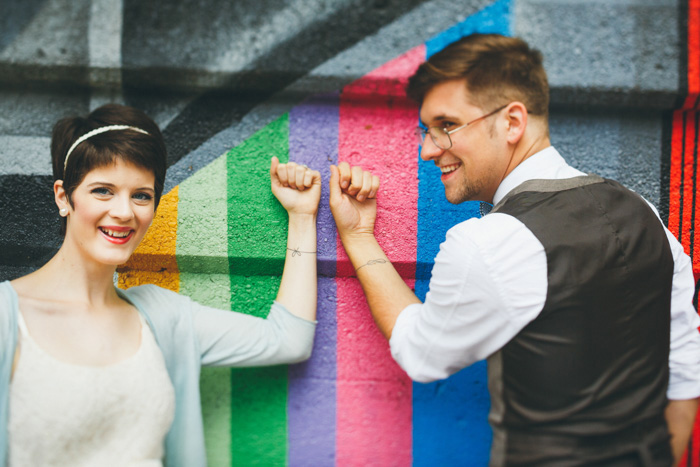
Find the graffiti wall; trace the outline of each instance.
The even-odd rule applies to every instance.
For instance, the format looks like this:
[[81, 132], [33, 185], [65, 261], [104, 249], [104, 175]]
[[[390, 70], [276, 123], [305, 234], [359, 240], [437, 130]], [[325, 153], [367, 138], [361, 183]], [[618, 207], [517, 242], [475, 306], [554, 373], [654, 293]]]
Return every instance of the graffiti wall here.
[[[339, 241], [328, 205], [329, 165], [343, 161], [369, 168], [382, 178], [377, 224], [378, 240], [408, 285], [424, 299], [434, 258], [448, 228], [479, 213], [479, 203], [448, 204], [435, 165], [420, 161], [413, 131], [418, 121], [418, 107], [404, 96], [404, 83], [421, 62], [456, 39], [477, 31], [522, 36], [543, 51], [552, 86], [551, 132], [553, 144], [575, 168], [620, 180], [653, 202], [693, 259], [696, 282], [700, 276], [700, 256], [695, 245], [700, 69], [700, 2], [588, 2], [531, 0], [372, 2], [268, 2], [251, 12], [233, 2], [215, 11], [205, 2], [183, 2], [180, 8], [125, 0], [118, 2], [80, 0], [61, 10], [59, 1], [8, 2], [15, 19], [0, 35], [0, 68], [5, 75], [0, 104], [0, 211], [5, 221], [0, 226], [0, 280], [10, 279], [39, 267], [60, 246], [56, 210], [52, 201], [48, 146], [51, 124], [63, 115], [84, 114], [104, 101], [115, 100], [145, 109], [163, 127], [170, 158], [166, 190], [150, 232], [129, 263], [118, 269], [121, 288], [151, 282], [187, 295], [208, 305], [264, 317], [275, 295], [285, 255], [286, 215], [269, 191], [269, 157], [303, 163], [322, 172], [324, 185], [318, 221], [319, 296], [317, 333], [311, 360], [299, 365], [244, 369], [204, 369], [201, 384], [209, 465], [488, 465], [490, 438], [485, 362], [479, 362], [446, 380], [428, 384], [413, 383], [391, 358], [387, 343], [375, 327], [352, 267]], [[682, 465], [700, 467], [700, 431], [697, 427]], [[54, 30], [52, 43], [31, 41], [40, 26]], [[52, 24], [53, 13], [76, 28]], [[182, 26], [200, 10], [194, 25]]]

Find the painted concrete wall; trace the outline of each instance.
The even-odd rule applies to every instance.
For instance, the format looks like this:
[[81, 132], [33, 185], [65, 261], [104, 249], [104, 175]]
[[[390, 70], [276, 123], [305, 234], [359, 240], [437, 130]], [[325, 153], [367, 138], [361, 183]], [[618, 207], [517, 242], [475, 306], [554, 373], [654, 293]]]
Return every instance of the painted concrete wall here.
[[[377, 2], [263, 1], [253, 9], [236, 2], [183, 2], [175, 8], [167, 2], [47, 1], [4, 1], [10, 12], [0, 34], [0, 208], [0, 280], [13, 278], [42, 264], [59, 247], [58, 220], [51, 198], [47, 142], [52, 123], [63, 115], [86, 112], [105, 101], [116, 100], [145, 109], [162, 126], [171, 158], [166, 190], [154, 226], [130, 262], [119, 270], [121, 287], [154, 282], [213, 306], [264, 316], [276, 291], [285, 251], [286, 216], [269, 191], [267, 168], [271, 155], [317, 167], [327, 181], [329, 164], [344, 161], [369, 167], [383, 178], [376, 233], [403, 277], [422, 299], [427, 291], [433, 259], [448, 227], [479, 213], [476, 202], [455, 206], [446, 202], [436, 167], [420, 161], [412, 132], [417, 122], [417, 106], [405, 98], [402, 85], [423, 59], [471, 31], [521, 35], [543, 51], [552, 86], [552, 142], [576, 168], [620, 180], [652, 201], [692, 256], [696, 280], [700, 272], [700, 255], [695, 254], [698, 109], [700, 90], [700, 2], [527, 0]], [[376, 329], [330, 217], [325, 183], [319, 218], [319, 323], [312, 359], [300, 365], [247, 369], [204, 369], [201, 385], [210, 465], [487, 465], [490, 434], [486, 419], [489, 403], [482, 361], [441, 382], [414, 384], [390, 358], [387, 344]], [[685, 463], [700, 466], [700, 433], [697, 429]]]

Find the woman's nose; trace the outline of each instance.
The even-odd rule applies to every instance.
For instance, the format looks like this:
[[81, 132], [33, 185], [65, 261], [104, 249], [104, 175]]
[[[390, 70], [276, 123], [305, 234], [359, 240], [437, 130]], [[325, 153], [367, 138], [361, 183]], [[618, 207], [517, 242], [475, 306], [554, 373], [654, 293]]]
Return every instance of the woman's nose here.
[[134, 214], [130, 199], [128, 197], [124, 197], [118, 196], [113, 201], [110, 211], [110, 215], [115, 218], [123, 220], [129, 220], [134, 217]]

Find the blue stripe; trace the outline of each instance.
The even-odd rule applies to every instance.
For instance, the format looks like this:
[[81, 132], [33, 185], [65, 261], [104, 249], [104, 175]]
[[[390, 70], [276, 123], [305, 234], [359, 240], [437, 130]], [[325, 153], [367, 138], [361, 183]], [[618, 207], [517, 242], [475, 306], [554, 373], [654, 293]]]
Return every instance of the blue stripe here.
[[[445, 380], [429, 384], [413, 383], [413, 463], [417, 466], [448, 465], [488, 465], [491, 440], [491, 431], [487, 419], [490, 402], [487, 387], [486, 364], [482, 360]], [[430, 273], [436, 255], [448, 229], [462, 221], [479, 216], [479, 202], [469, 202], [454, 206], [446, 200], [439, 170], [433, 163], [420, 161], [419, 166], [419, 178], [417, 264], [415, 290], [418, 297], [423, 301], [428, 290]], [[475, 32], [510, 35], [511, 0], [499, 0], [425, 43], [428, 57], [460, 38]]]
[[428, 58], [444, 48], [451, 43], [473, 33], [495, 33], [505, 35], [511, 35], [511, 22], [512, 0], [498, 0], [475, 14], [470, 16], [460, 23], [442, 32], [426, 42], [426, 53]]

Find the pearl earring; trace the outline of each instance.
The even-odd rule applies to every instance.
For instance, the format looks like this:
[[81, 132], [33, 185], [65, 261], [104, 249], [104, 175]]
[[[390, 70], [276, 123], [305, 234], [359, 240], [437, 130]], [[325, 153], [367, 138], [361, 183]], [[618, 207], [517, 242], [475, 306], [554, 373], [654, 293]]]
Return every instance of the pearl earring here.
[[66, 217], [68, 213], [68, 212], [67, 208], [61, 208], [59, 211], [59, 215], [62, 217]]

